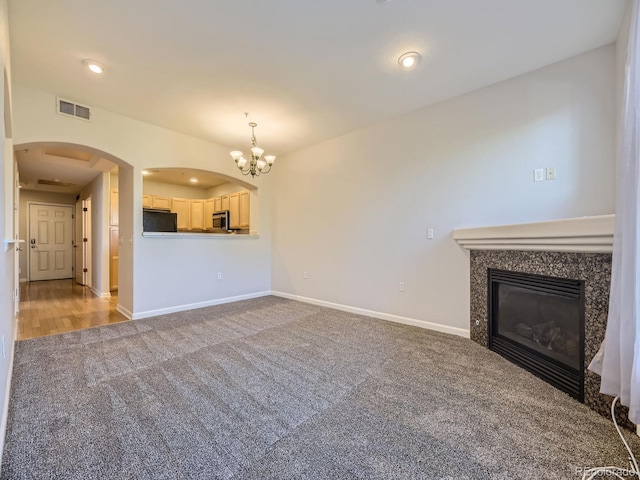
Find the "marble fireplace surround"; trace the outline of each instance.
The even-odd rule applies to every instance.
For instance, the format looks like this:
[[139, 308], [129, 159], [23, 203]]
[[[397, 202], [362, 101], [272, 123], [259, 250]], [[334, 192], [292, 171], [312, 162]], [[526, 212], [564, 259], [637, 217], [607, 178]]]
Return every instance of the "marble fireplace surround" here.
[[[579, 280], [585, 280], [585, 370], [584, 403], [605, 417], [610, 415], [611, 398], [599, 393], [600, 377], [586, 369], [603, 341], [607, 320], [615, 214], [522, 224], [460, 229], [454, 230], [454, 239], [463, 247], [470, 250], [470, 338], [487, 348], [488, 342], [487, 268], [491, 268]], [[626, 416], [626, 411], [617, 416], [626, 426], [633, 428]]]

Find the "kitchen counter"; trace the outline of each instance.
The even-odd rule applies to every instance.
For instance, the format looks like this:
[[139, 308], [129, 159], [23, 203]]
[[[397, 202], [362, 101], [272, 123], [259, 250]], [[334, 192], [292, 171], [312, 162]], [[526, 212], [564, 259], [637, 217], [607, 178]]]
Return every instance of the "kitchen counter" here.
[[213, 238], [217, 239], [226, 238], [232, 239], [243, 238], [259, 238], [259, 234], [255, 233], [247, 234], [228, 233], [226, 234], [220, 233], [190, 232], [143, 232], [141, 236], [148, 238]]

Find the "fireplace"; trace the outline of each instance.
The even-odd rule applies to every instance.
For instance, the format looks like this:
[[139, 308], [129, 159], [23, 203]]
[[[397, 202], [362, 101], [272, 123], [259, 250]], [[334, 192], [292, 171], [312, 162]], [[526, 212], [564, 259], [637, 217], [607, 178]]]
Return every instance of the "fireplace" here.
[[584, 361], [585, 301], [583, 281], [489, 268], [488, 273], [488, 347], [492, 350], [581, 401], [584, 401]]

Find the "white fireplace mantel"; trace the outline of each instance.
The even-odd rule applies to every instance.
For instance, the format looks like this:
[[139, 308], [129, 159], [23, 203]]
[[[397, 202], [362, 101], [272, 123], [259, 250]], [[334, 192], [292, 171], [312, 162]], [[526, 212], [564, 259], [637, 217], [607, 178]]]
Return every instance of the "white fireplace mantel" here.
[[612, 253], [615, 218], [615, 214], [518, 224], [458, 229], [454, 230], [453, 237], [460, 245], [469, 250], [522, 250]]

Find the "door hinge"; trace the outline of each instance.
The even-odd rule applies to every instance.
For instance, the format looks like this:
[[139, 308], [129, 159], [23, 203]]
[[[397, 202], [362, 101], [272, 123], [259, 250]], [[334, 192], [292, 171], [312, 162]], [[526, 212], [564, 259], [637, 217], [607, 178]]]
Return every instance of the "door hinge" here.
[[83, 212], [87, 212], [88, 210], [88, 208], [87, 207], [83, 207]]
[[83, 238], [83, 242], [88, 242], [88, 238]]
[[88, 272], [88, 269], [87, 268], [83, 268], [83, 272], [86, 273]]

